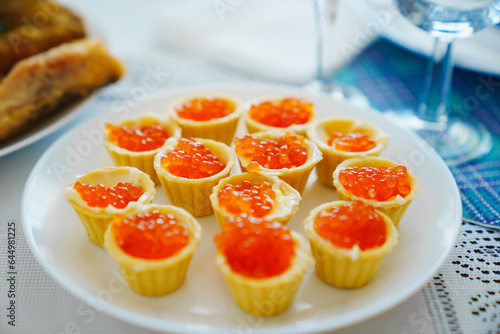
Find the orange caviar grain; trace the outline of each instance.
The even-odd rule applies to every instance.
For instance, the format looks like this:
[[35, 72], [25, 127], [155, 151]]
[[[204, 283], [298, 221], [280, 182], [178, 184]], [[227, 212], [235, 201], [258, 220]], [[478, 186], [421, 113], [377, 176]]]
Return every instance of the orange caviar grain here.
[[190, 179], [196, 179], [208, 177], [216, 174], [222, 171], [225, 167], [225, 165], [219, 161], [218, 157], [212, 154], [210, 150], [201, 143], [191, 139], [182, 138], [175, 149], [169, 152], [164, 156], [161, 157], [161, 166], [173, 175]]
[[245, 181], [238, 185], [229, 184], [225, 185], [218, 193], [218, 197], [219, 205], [228, 212], [237, 215], [244, 213], [250, 216], [259, 217], [263, 217], [269, 213], [273, 207], [276, 196], [271, 184], [267, 182], [262, 183], [258, 182], [252, 183], [248, 181]]
[[212, 99], [200, 98], [195, 98], [175, 108], [178, 116], [185, 119], [189, 119], [197, 121], [205, 121], [213, 119], [221, 118], [235, 111], [235, 105], [228, 100], [217, 98]]
[[280, 101], [269, 101], [263, 102], [257, 105], [252, 105], [249, 112], [250, 117], [256, 121], [271, 126], [283, 128], [296, 124], [303, 124], [309, 121], [312, 115], [313, 105], [309, 102], [302, 99], [290, 98], [286, 98]]
[[150, 213], [146, 213], [128, 217], [120, 216], [116, 218], [112, 226], [115, 239], [121, 249], [129, 255], [145, 259], [163, 259], [174, 255], [180, 251], [187, 245], [189, 238], [186, 228], [171, 214], [164, 215], [155, 210]]
[[315, 218], [313, 228], [323, 238], [329, 241], [334, 245], [341, 248], [350, 249], [356, 245], [362, 250], [365, 250], [379, 247], [385, 243], [387, 232], [386, 225], [383, 219], [375, 210], [372, 205], [366, 205], [360, 201], [356, 201], [352, 203], [345, 203], [341, 205], [332, 207], [327, 210], [320, 211]]
[[386, 201], [398, 195], [405, 197], [411, 190], [407, 169], [400, 165], [394, 168], [384, 166], [380, 167], [351, 167], [343, 169], [339, 174], [339, 182], [354, 195], [366, 199], [371, 199], [379, 201]]
[[330, 146], [335, 146], [335, 149], [346, 152], [363, 152], [371, 149], [375, 147], [376, 143], [372, 140], [365, 134], [357, 132], [351, 132], [346, 134], [339, 132], [334, 132], [330, 138], [327, 143]]
[[73, 187], [79, 194], [82, 199], [91, 207], [97, 207], [104, 208], [111, 205], [119, 209], [125, 208], [130, 201], [137, 201], [144, 192], [141, 188], [133, 184], [120, 182], [114, 187], [108, 188], [101, 184], [95, 186], [84, 184], [78, 181], [76, 181]]
[[251, 217], [242, 216], [229, 219], [217, 234], [214, 239], [218, 249], [225, 257], [228, 264], [232, 270], [242, 275], [253, 278], [267, 278], [279, 275], [286, 271], [291, 265], [292, 260], [295, 254], [294, 243], [290, 231], [278, 223]]
[[251, 135], [247, 135], [242, 138], [236, 138], [235, 143], [236, 153], [250, 162], [247, 168], [248, 171], [256, 171], [260, 168], [259, 165], [265, 168], [272, 169], [291, 168], [303, 165], [307, 159], [307, 151], [304, 137], [291, 133], [287, 133], [282, 137], [271, 139], [267, 139], [259, 140]]
[[106, 131], [108, 132], [110, 140], [120, 147], [130, 151], [139, 152], [153, 150], [161, 147], [170, 136], [168, 132], [159, 124], [152, 124], [145, 126], [141, 126], [137, 128], [134, 128], [126, 126], [115, 126], [109, 123], [106, 126]]

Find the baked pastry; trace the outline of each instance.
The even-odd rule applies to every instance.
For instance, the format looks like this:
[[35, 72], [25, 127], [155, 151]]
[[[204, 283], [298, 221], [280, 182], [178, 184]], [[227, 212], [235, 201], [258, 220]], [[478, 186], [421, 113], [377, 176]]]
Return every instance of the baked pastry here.
[[290, 306], [294, 299], [304, 274], [310, 262], [310, 255], [307, 241], [301, 235], [287, 229], [277, 222], [272, 222], [251, 217], [238, 217], [228, 221], [214, 239], [217, 247], [216, 263], [223, 275], [234, 299], [238, 306], [244, 311], [255, 316], [266, 317], [273, 316], [283, 312]]
[[149, 175], [155, 184], [159, 184], [159, 180], [154, 169], [154, 156], [166, 145], [169, 138], [178, 139], [181, 137], [181, 130], [175, 123], [155, 114], [149, 113], [145, 113], [134, 117], [130, 117], [113, 124], [109, 122], [106, 126], [106, 130], [104, 136], [104, 144], [115, 165], [136, 167]]
[[390, 218], [371, 206], [359, 201], [353, 202], [338, 201], [323, 204], [312, 210], [310, 214], [305, 221], [305, 229], [309, 239], [313, 256], [315, 261], [316, 271], [319, 277], [326, 282], [339, 288], [359, 288], [367, 284], [371, 281], [385, 257], [398, 244], [398, 234]]
[[312, 103], [301, 98], [277, 96], [267, 96], [252, 100], [246, 103], [245, 110], [245, 120], [249, 133], [253, 133], [262, 131], [279, 130], [284, 130], [297, 133], [301, 135], [305, 135], [306, 130], [309, 125], [317, 116]]
[[377, 156], [386, 148], [389, 136], [376, 127], [364, 121], [351, 118], [340, 118], [332, 117], [315, 120], [307, 130], [307, 135], [308, 139], [315, 143], [322, 152], [323, 158], [316, 166], [316, 171], [319, 181], [328, 186], [333, 188], [333, 180], [332, 175], [336, 167], [343, 161], [352, 158], [358, 158], [369, 156]]
[[28, 57], [45, 51], [60, 44], [85, 37], [85, 28], [81, 18], [63, 6], [54, 1], [48, 0], [41, 1], [37, 0], [2, 0], [0, 8], [0, 19], [2, 23], [0, 38], [0, 77], [4, 75], [16, 62]]
[[154, 184], [148, 175], [135, 168], [129, 167], [107, 167], [91, 171], [82, 176], [78, 177], [75, 182], [65, 188], [65, 198], [70, 203], [82, 222], [86, 230], [90, 240], [97, 245], [103, 246], [104, 238], [104, 234], [109, 224], [112, 220], [115, 214], [125, 214], [139, 204], [149, 204], [153, 199], [155, 192]]
[[212, 190], [220, 180], [228, 176], [236, 163], [236, 158], [233, 151], [227, 145], [213, 140], [196, 138], [192, 139], [181, 138], [170, 142], [155, 156], [154, 167], [164, 190], [171, 204], [184, 208], [195, 217], [207, 216], [214, 212], [209, 198]]
[[243, 215], [266, 219], [276, 221], [284, 225], [286, 225], [291, 217], [298, 211], [301, 198], [300, 194], [288, 184], [277, 177], [273, 176], [268, 176], [255, 173], [244, 173], [230, 176], [220, 181], [216, 187], [214, 187], [210, 198], [220, 229], [224, 225], [225, 221], [232, 217]]
[[238, 97], [223, 93], [207, 93], [203, 94], [196, 94], [182, 97], [172, 102], [167, 109], [167, 113], [182, 129], [183, 137], [190, 138], [192, 137], [210, 139], [222, 142], [227, 145], [231, 145], [242, 111], [242, 102]]
[[79, 98], [88, 95], [95, 90], [118, 80], [124, 74], [124, 69], [120, 62], [111, 56], [103, 42], [96, 39], [84, 39], [71, 43], [63, 44], [48, 51], [25, 59], [16, 64], [0, 84], [0, 141], [13, 136], [38, 119]]
[[314, 167], [322, 158], [321, 152], [315, 144], [304, 137], [293, 133], [282, 131], [266, 131], [244, 136], [235, 140], [235, 150], [243, 171], [255, 172], [264, 175], [277, 176], [301, 193], [304, 189], [311, 171]]
[[358, 200], [373, 206], [378, 210], [387, 215], [393, 222], [397, 228], [403, 216], [419, 189], [419, 183], [414, 174], [395, 162], [388, 159], [377, 157], [368, 157], [366, 158], [358, 158], [346, 160], [339, 165], [333, 174], [334, 184], [339, 200], [355, 201]]
[[142, 205], [126, 215], [117, 215], [106, 231], [104, 246], [113, 259], [117, 262], [124, 278], [132, 290], [139, 294], [146, 296], [162, 296], [170, 293], [177, 289], [184, 281], [190, 261], [201, 239], [201, 227], [193, 217], [183, 209], [166, 205]]

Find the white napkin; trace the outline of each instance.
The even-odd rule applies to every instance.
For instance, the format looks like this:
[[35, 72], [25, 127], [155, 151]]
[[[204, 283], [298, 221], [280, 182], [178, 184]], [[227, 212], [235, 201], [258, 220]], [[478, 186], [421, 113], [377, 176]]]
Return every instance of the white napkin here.
[[[193, 0], [177, 2], [175, 6], [170, 5], [164, 14], [158, 29], [164, 42], [178, 50], [199, 54], [201, 57], [223, 63], [270, 80], [293, 83], [306, 83], [316, 76], [316, 41], [317, 35], [313, 0], [275, 0], [271, 1], [259, 0]], [[332, 61], [334, 67], [339, 68], [349, 61], [367, 45], [377, 35], [363, 32], [363, 24], [371, 15], [369, 6], [362, 0], [339, 1], [339, 5], [335, 31]]]

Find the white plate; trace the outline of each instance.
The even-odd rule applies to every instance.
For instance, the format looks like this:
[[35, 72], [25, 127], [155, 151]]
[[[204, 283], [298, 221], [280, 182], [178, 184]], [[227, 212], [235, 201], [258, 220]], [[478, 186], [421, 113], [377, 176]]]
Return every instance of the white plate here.
[[75, 118], [79, 113], [85, 109], [85, 105], [96, 95], [94, 93], [75, 102], [37, 121], [36, 124], [31, 124], [28, 129], [17, 135], [5, 141], [0, 141], [0, 157], [7, 155], [23, 148], [38, 141], [51, 134], [65, 125]]
[[[92, 98], [96, 96], [96, 93], [92, 93], [52, 113], [30, 125], [26, 130], [15, 136], [4, 141], [0, 141], [0, 157], [7, 155], [21, 149], [42, 139], [56, 131], [68, 123], [83, 111], [85, 106]], [[97, 37], [102, 38], [102, 34], [94, 25], [89, 22], [88, 18], [71, 7], [71, 10], [81, 17], [85, 27], [86, 31], [88, 37]]]
[[[454, 246], [461, 222], [461, 204], [456, 184], [447, 167], [434, 151], [429, 151], [415, 135], [385, 119], [380, 112], [365, 110], [334, 102], [326, 97], [309, 95], [303, 91], [285, 87], [255, 84], [227, 84], [186, 89], [166, 93], [143, 101], [133, 110], [111, 113], [92, 120], [65, 134], [46, 151], [32, 171], [24, 190], [22, 205], [22, 219], [26, 237], [33, 253], [48, 273], [67, 290], [92, 306], [124, 321], [153, 330], [192, 333], [222, 333], [238, 330], [271, 333], [311, 332], [340, 328], [354, 324], [379, 314], [400, 303], [418, 291], [439, 268]], [[63, 188], [72, 182], [75, 176], [96, 168], [112, 165], [98, 134], [104, 123], [125, 117], [123, 113], [136, 114], [147, 111], [163, 112], [168, 102], [181, 95], [209, 91], [223, 91], [247, 99], [270, 94], [280, 94], [306, 97], [314, 102], [320, 116], [340, 115], [361, 118], [379, 126], [392, 136], [384, 156], [404, 163], [415, 172], [421, 183], [421, 188], [400, 226], [400, 244], [386, 259], [372, 282], [359, 290], [342, 290], [324, 284], [313, 271], [306, 276], [293, 305], [284, 314], [268, 319], [258, 319], [247, 315], [238, 309], [214, 263], [215, 249], [212, 239], [218, 228], [214, 215], [199, 220], [203, 228], [202, 241], [192, 260], [185, 283], [173, 294], [158, 299], [139, 296], [120, 283], [121, 278], [117, 265], [105, 251], [90, 242], [77, 216], [63, 197]], [[337, 199], [335, 191], [319, 184], [312, 172], [299, 213], [289, 222], [292, 229], [303, 233], [302, 222], [312, 208], [320, 204]], [[161, 188], [157, 187], [156, 203], [168, 203]]]

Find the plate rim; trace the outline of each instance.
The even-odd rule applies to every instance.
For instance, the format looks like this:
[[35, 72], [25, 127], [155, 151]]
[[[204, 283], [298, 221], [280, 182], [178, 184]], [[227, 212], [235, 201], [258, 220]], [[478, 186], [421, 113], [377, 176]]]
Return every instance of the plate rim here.
[[[21, 208], [21, 219], [26, 240], [33, 254], [44, 270], [66, 291], [81, 301], [111, 317], [115, 318], [132, 325], [154, 331], [189, 333], [193, 333], [194, 328], [187, 328], [183, 322], [168, 322], [175, 327], [167, 329], [148, 324], [148, 318], [110, 304], [102, 305], [89, 299], [87, 294], [66, 278], [61, 276], [49, 263], [42, 261], [38, 246], [35, 241], [31, 228], [26, 224], [29, 190], [38, 174], [38, 170], [41, 169], [44, 157], [52, 153], [63, 142], [78, 130], [107, 116], [110, 112], [93, 117], [73, 128], [57, 139], [42, 155], [37, 161], [31, 171], [23, 189]], [[401, 294], [385, 299], [382, 306], [371, 312], [356, 316], [338, 325], [331, 324], [336, 318], [323, 320], [314, 328], [299, 330], [293, 323], [282, 326], [261, 329], [253, 328], [254, 333], [275, 333], [285, 330], [298, 333], [304, 332], [314, 333], [345, 328], [358, 324], [373, 318], [399, 305], [420, 291], [423, 287], [440, 268], [453, 250], [459, 236], [462, 223], [462, 205], [458, 188], [455, 180], [449, 168], [433, 149], [430, 153], [444, 168], [445, 172], [455, 186], [453, 190], [455, 207], [453, 217], [455, 229], [448, 248], [441, 256], [441, 258], [430, 267], [431, 274], [427, 277], [423, 278], [416, 284], [404, 289], [403, 297], [397, 297]], [[250, 89], [287, 89], [305, 95], [327, 97], [323, 94], [315, 94], [292, 85], [238, 81], [224, 83], [188, 85], [182, 86], [175, 89], [167, 89], [141, 99], [138, 104], [161, 100], [166, 95], [174, 96], [191, 92], [202, 89], [214, 90], [235, 89], [239, 90]], [[210, 329], [194, 330], [199, 333], [213, 333], [228, 330], [228, 328], [210, 324]], [[385, 117], [384, 121], [401, 128], [396, 122]], [[419, 138], [412, 130], [404, 129], [415, 139]], [[380, 112], [370, 107], [366, 107], [371, 112]], [[144, 321], [133, 321], [133, 317], [138, 317]], [[348, 105], [353, 108], [364, 109], [356, 106]]]
[[[47, 137], [63, 127], [80, 115], [87, 105], [92, 101], [97, 98], [98, 92], [108, 86], [105, 86], [92, 92], [88, 95], [78, 99], [50, 114], [43, 118], [43, 120], [55, 118], [56, 120], [26, 137], [15, 140], [18, 135], [22, 136], [22, 132], [12, 138], [14, 142], [8, 145], [10, 139], [6, 139], [7, 146], [0, 148], [0, 158], [8, 155], [31, 145]], [[97, 38], [105, 40], [104, 35], [101, 30], [90, 20], [88, 16], [80, 11], [72, 4], [67, 3], [63, 5], [80, 17], [83, 23], [87, 35], [83, 38]], [[58, 118], [61, 114], [62, 116]]]

